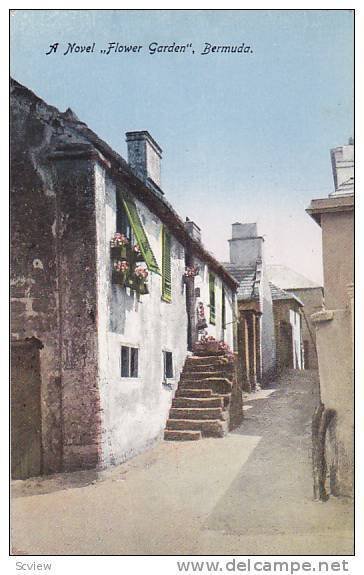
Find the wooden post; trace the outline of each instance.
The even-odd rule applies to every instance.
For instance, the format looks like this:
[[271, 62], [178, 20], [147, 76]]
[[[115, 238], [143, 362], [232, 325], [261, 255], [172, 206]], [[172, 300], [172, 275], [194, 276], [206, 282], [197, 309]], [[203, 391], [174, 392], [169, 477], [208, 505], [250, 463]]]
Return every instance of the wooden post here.
[[255, 318], [254, 314], [250, 312], [249, 315], [249, 352], [250, 374], [250, 384], [253, 391], [256, 387], [257, 381], [257, 365], [256, 342], [256, 327]]

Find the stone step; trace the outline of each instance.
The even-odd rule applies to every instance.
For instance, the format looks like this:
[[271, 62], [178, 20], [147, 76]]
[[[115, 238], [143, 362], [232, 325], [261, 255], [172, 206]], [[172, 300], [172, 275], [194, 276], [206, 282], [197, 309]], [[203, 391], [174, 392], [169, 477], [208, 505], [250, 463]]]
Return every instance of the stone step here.
[[172, 430], [201, 431], [203, 437], [222, 437], [226, 434], [227, 430], [227, 425], [225, 421], [217, 420], [199, 420], [177, 419], [168, 419], [167, 421], [166, 430]]
[[173, 399], [172, 403], [172, 407], [179, 408], [222, 408], [224, 404], [223, 398], [218, 396], [214, 397], [204, 398], [184, 397], [180, 397]]
[[198, 380], [183, 379], [179, 385], [179, 389], [187, 389], [185, 388], [194, 389], [211, 389], [215, 393], [219, 394], [219, 393], [223, 394], [231, 392], [232, 387], [232, 383], [228, 379], [224, 378], [208, 378], [204, 379]]
[[212, 390], [210, 389], [200, 389], [178, 388], [176, 392], [175, 397], [186, 397], [193, 398], [191, 397], [200, 398], [208, 398], [212, 396]]
[[221, 407], [217, 408], [185, 408], [173, 407], [170, 409], [169, 418], [172, 419], [193, 419], [202, 420], [222, 419], [223, 415]]
[[221, 365], [225, 364], [225, 365], [233, 363], [223, 356], [193, 356], [188, 358], [185, 364], [187, 366], [191, 366], [214, 365]]
[[231, 393], [227, 393], [223, 394], [215, 394], [219, 397], [222, 398], [223, 402], [223, 407], [225, 408], [229, 405], [231, 398]]
[[234, 373], [224, 370], [220, 371], [186, 371], [181, 374], [181, 381], [184, 381], [185, 379], [189, 380], [204, 379], [213, 377], [216, 378], [225, 378], [231, 380]]
[[229, 372], [234, 370], [234, 365], [226, 363], [212, 364], [202, 364], [196, 365], [193, 363], [187, 363], [183, 369], [183, 373], [187, 373], [210, 372]]
[[201, 439], [202, 435], [200, 430], [176, 430], [166, 429], [164, 432], [164, 440], [171, 441], [190, 441], [197, 440]]

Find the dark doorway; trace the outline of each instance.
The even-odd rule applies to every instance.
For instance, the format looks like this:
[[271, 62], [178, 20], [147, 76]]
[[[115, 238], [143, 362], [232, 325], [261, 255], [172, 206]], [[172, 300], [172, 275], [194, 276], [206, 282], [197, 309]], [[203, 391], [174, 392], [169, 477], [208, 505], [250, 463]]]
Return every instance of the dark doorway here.
[[23, 479], [42, 474], [41, 410], [41, 387], [40, 364], [40, 351], [42, 345], [35, 337], [28, 340], [11, 342], [11, 471], [13, 479]]
[[293, 368], [293, 344], [292, 327], [288, 322], [282, 321], [280, 325], [280, 341], [281, 363], [281, 368]]

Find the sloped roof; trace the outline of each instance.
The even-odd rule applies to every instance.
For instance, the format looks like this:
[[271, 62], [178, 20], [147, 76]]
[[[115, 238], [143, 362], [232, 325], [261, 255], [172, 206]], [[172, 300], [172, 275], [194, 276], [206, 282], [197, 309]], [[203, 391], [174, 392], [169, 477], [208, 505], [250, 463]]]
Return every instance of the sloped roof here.
[[309, 279], [297, 272], [284, 265], [280, 264], [276, 264], [272, 265], [267, 265], [267, 272], [269, 280], [275, 285], [280, 287], [282, 289], [293, 289], [316, 288], [321, 287], [320, 285]]
[[302, 307], [304, 305], [302, 301], [294, 294], [280, 288], [271, 282], [269, 282], [273, 301], [289, 300], [293, 300], [297, 301]]
[[[130, 186], [134, 195], [145, 204], [165, 223], [170, 226], [173, 233], [183, 245], [187, 245], [195, 254], [210, 265], [212, 270], [218, 275], [235, 291], [237, 285], [236, 281], [217, 259], [205, 248], [203, 244], [190, 236], [185, 228], [184, 222], [168, 201], [163, 196], [144, 184], [134, 173], [124, 158], [113, 149], [83, 122], [79, 120], [75, 113], [69, 107], [63, 114], [54, 106], [49, 105], [28, 88], [11, 78], [10, 80], [11, 94], [15, 97], [24, 96], [36, 105], [36, 113], [41, 121], [67, 129], [67, 134], [58, 137], [59, 142], [66, 141], [69, 134], [76, 136], [76, 141], [72, 140], [73, 145], [77, 144], [80, 153], [88, 151], [91, 147], [101, 153], [102, 157], [107, 159], [109, 168], [115, 177], [121, 179]], [[60, 145], [58, 148], [61, 152], [66, 150], [67, 146]]]
[[248, 301], [255, 300], [259, 300], [259, 287], [261, 275], [261, 262], [259, 259], [254, 266], [240, 266], [236, 264], [225, 262], [221, 265], [240, 283], [237, 290], [237, 297], [239, 301], [243, 300]]

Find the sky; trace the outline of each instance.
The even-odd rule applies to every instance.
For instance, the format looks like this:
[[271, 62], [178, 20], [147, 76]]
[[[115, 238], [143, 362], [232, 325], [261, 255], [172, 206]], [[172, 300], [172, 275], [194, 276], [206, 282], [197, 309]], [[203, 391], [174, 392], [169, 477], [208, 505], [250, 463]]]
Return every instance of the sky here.
[[[231, 223], [257, 221], [259, 234], [264, 236], [267, 262], [286, 265], [315, 281], [322, 283], [321, 230], [305, 211], [313, 198], [325, 197], [334, 190], [329, 149], [346, 144], [353, 131], [353, 16], [350, 10], [24, 10], [14, 10], [11, 19], [11, 75], [48, 103], [63, 111], [69, 107], [101, 137], [126, 158], [125, 131], [148, 130], [163, 150], [162, 169], [162, 190], [183, 219], [189, 217], [201, 227], [203, 243], [222, 261], [229, 260], [227, 240], [231, 237]], [[205, 44], [243, 46], [247, 52], [202, 54]], [[143, 47], [139, 51], [102, 53], [110, 42]], [[148, 52], [151, 42], [161, 46], [192, 45], [184, 52]], [[69, 43], [84, 46], [95, 44], [94, 51], [65, 53]], [[56, 42], [58, 51], [46, 54]]]

